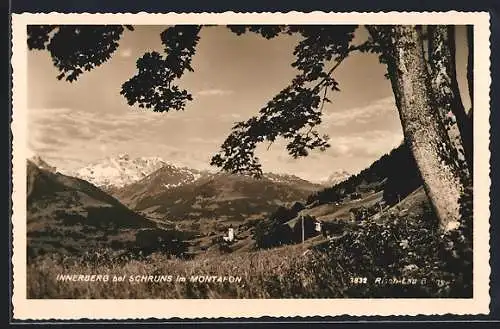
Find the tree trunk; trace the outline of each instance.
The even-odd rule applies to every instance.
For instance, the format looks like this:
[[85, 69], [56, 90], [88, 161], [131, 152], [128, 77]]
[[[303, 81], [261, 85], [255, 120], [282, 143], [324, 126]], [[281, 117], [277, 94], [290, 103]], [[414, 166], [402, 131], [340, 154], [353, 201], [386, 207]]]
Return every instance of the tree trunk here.
[[424, 187], [427, 194], [443, 229], [447, 230], [457, 228], [459, 224], [460, 215], [459, 210], [459, 199], [464, 188], [456, 164], [451, 155], [451, 146], [445, 127], [436, 110], [432, 95], [432, 89], [424, 55], [422, 36], [415, 26], [398, 26], [384, 27], [369, 27], [370, 35], [384, 47], [383, 60], [387, 65], [388, 71], [406, 142], [412, 152], [424, 182]]
[[444, 120], [449, 119], [449, 112], [455, 116], [459, 134], [455, 131], [456, 127], [451, 121], [445, 121], [452, 141], [452, 145], [457, 149], [457, 157], [461, 153], [468, 167], [468, 172], [463, 171], [465, 176], [472, 172], [473, 160], [473, 146], [472, 121], [467, 115], [460, 96], [460, 92], [456, 76], [455, 45], [454, 26], [438, 25], [440, 26], [429, 26], [428, 30], [429, 38], [429, 56], [431, 83], [433, 90], [433, 94], [436, 108]]
[[[474, 44], [473, 25], [467, 25], [466, 29], [467, 29], [468, 58], [467, 67], [467, 75], [468, 87], [470, 99], [471, 106], [467, 114], [467, 115], [471, 123], [472, 144], [473, 142], [473, 125], [474, 103], [474, 79], [473, 75], [474, 59]], [[473, 166], [471, 168], [471, 182], [473, 179]], [[472, 160], [472, 165], [474, 164]]]
[[474, 40], [473, 35], [473, 25], [467, 25], [466, 30], [467, 28], [467, 34], [468, 54], [467, 73], [468, 87], [471, 104], [471, 107], [468, 114], [472, 122], [473, 114], [473, 95], [474, 97], [473, 88], [474, 84], [473, 81], [473, 68], [474, 64], [473, 49]]

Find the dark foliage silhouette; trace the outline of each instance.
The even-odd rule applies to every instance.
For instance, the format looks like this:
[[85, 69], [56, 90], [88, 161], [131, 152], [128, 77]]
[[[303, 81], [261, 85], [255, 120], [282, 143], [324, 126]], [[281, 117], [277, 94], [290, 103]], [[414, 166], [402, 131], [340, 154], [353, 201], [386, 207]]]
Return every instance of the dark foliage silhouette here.
[[47, 49], [50, 53], [54, 64], [61, 73], [56, 77], [60, 80], [64, 78], [70, 82], [75, 81], [85, 71], [89, 71], [99, 66], [109, 60], [118, 47], [118, 42], [125, 29], [133, 30], [132, 26], [106, 26], [86, 25], [74, 26], [76, 25], [62, 26], [34, 25], [27, 26], [28, 38], [28, 48], [42, 50]]

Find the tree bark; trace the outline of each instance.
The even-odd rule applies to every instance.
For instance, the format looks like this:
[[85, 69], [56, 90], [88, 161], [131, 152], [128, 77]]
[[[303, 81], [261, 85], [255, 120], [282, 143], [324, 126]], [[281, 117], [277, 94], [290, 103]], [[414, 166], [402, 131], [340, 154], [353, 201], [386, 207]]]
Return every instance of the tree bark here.
[[467, 36], [468, 52], [467, 75], [469, 95], [470, 97], [471, 107], [468, 114], [472, 122], [473, 114], [473, 95], [474, 97], [473, 88], [474, 84], [473, 79], [473, 71], [474, 61], [473, 50], [474, 48], [473, 25], [467, 25], [466, 30], [467, 28]]
[[[472, 120], [468, 117], [462, 102], [456, 76], [455, 45], [454, 26], [439, 25], [437, 26], [429, 26], [428, 30], [429, 40], [429, 56], [431, 83], [433, 90], [434, 101], [437, 109], [443, 120], [446, 120], [450, 112], [455, 116], [459, 134], [455, 133], [454, 125], [449, 121], [445, 123], [452, 139], [452, 145], [456, 146], [457, 154], [461, 152], [469, 170], [472, 174], [473, 158], [473, 145]], [[469, 174], [464, 172], [464, 176]]]
[[387, 65], [388, 71], [406, 142], [412, 152], [424, 182], [424, 188], [443, 229], [447, 230], [457, 228], [459, 224], [460, 215], [459, 210], [460, 206], [459, 200], [464, 188], [456, 163], [453, 159], [451, 143], [444, 125], [435, 107], [427, 64], [424, 57], [423, 42], [421, 32], [417, 30], [415, 26], [372, 27], [368, 28], [373, 38], [383, 45], [383, 60]]
[[[466, 29], [467, 29], [468, 58], [467, 67], [467, 75], [468, 87], [470, 99], [471, 106], [467, 114], [467, 115], [471, 123], [472, 144], [473, 142], [473, 136], [474, 132], [473, 125], [474, 103], [474, 79], [473, 75], [474, 69], [474, 44], [473, 25], [467, 25]], [[473, 181], [473, 162], [472, 160], [471, 171], [471, 181]]]

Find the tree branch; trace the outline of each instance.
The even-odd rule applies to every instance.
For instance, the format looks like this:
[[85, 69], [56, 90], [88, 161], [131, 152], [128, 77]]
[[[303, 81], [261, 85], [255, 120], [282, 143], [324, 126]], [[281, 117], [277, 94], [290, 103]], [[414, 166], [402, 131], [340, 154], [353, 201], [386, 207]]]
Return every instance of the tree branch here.
[[348, 56], [351, 52], [355, 51], [359, 51], [361, 49], [361, 45], [357, 45], [359, 46], [354, 46], [350, 47], [347, 53], [339, 57], [333, 67], [328, 71], [326, 76], [312, 89], [314, 90], [321, 87], [321, 86], [331, 75], [340, 65]]
[[[326, 81], [332, 74], [340, 65], [349, 54], [354, 51], [358, 51], [361, 49], [361, 45], [357, 45], [359, 46], [353, 46], [349, 48], [348, 52], [344, 55], [340, 56], [336, 61], [332, 68], [328, 71], [326, 76], [319, 82], [314, 86], [312, 90], [314, 91], [322, 87], [322, 86]], [[325, 85], [324, 92], [320, 109], [320, 113], [322, 113], [324, 106], [328, 89]], [[310, 134], [314, 126], [312, 125], [311, 125], [306, 133], [306, 137]], [[274, 142], [272, 139], [266, 149], [267, 150], [269, 150], [271, 146]], [[296, 107], [292, 110], [294, 110], [298, 107]]]

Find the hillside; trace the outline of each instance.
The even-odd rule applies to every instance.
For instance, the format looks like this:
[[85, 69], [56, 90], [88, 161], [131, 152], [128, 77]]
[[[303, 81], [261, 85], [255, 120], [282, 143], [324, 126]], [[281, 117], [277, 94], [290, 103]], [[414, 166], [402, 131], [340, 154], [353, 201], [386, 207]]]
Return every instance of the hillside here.
[[27, 222], [28, 256], [33, 257], [40, 254], [56, 252], [82, 254], [101, 248], [112, 248], [118, 250], [125, 250], [139, 247], [144, 249], [143, 236], [154, 234], [161, 235], [167, 232], [159, 228], [157, 224], [132, 211], [108, 194], [86, 181], [58, 173], [53, 173], [37, 166], [33, 161], [27, 160]]
[[390, 204], [394, 204], [422, 185], [422, 180], [413, 157], [407, 146], [403, 143], [398, 147], [374, 162], [369, 167], [339, 183], [312, 194], [307, 199], [307, 204], [320, 204], [340, 202], [345, 199], [360, 197], [359, 194], [383, 191], [383, 199]]
[[38, 167], [46, 170], [50, 172], [54, 173], [57, 171], [56, 167], [50, 165], [43, 159], [38, 155], [33, 155], [29, 158], [29, 162], [30, 161]]
[[135, 210], [164, 220], [179, 221], [187, 221], [214, 220], [228, 222], [240, 222], [259, 218], [276, 210], [278, 206], [303, 199], [313, 191], [318, 190], [320, 186], [294, 176], [267, 174], [261, 179], [257, 179], [241, 175], [197, 173], [187, 171], [171, 166], [166, 166], [137, 182], [124, 187], [114, 192], [115, 196], [125, 204]]
[[199, 179], [205, 173], [184, 168], [180, 168], [166, 163], [165, 165], [139, 180], [119, 188], [114, 189], [111, 193], [120, 200], [131, 208], [135, 207], [137, 203], [146, 198], [156, 196], [168, 190], [176, 188], [193, 182]]
[[[378, 220], [390, 211], [398, 215], [403, 211], [402, 216], [412, 213], [415, 217], [422, 213], [422, 209], [428, 202], [427, 198], [421, 187], [422, 182], [415, 163], [407, 147], [403, 144], [377, 160], [367, 168], [341, 182], [313, 193], [307, 197], [305, 204], [297, 203], [292, 207], [279, 209], [265, 220], [258, 223], [253, 233], [253, 237], [259, 248], [268, 248], [286, 244], [294, 244], [302, 241], [302, 235], [306, 239], [322, 234], [326, 236], [341, 235], [359, 223], [365, 220]], [[408, 203], [414, 198], [420, 202]]]

